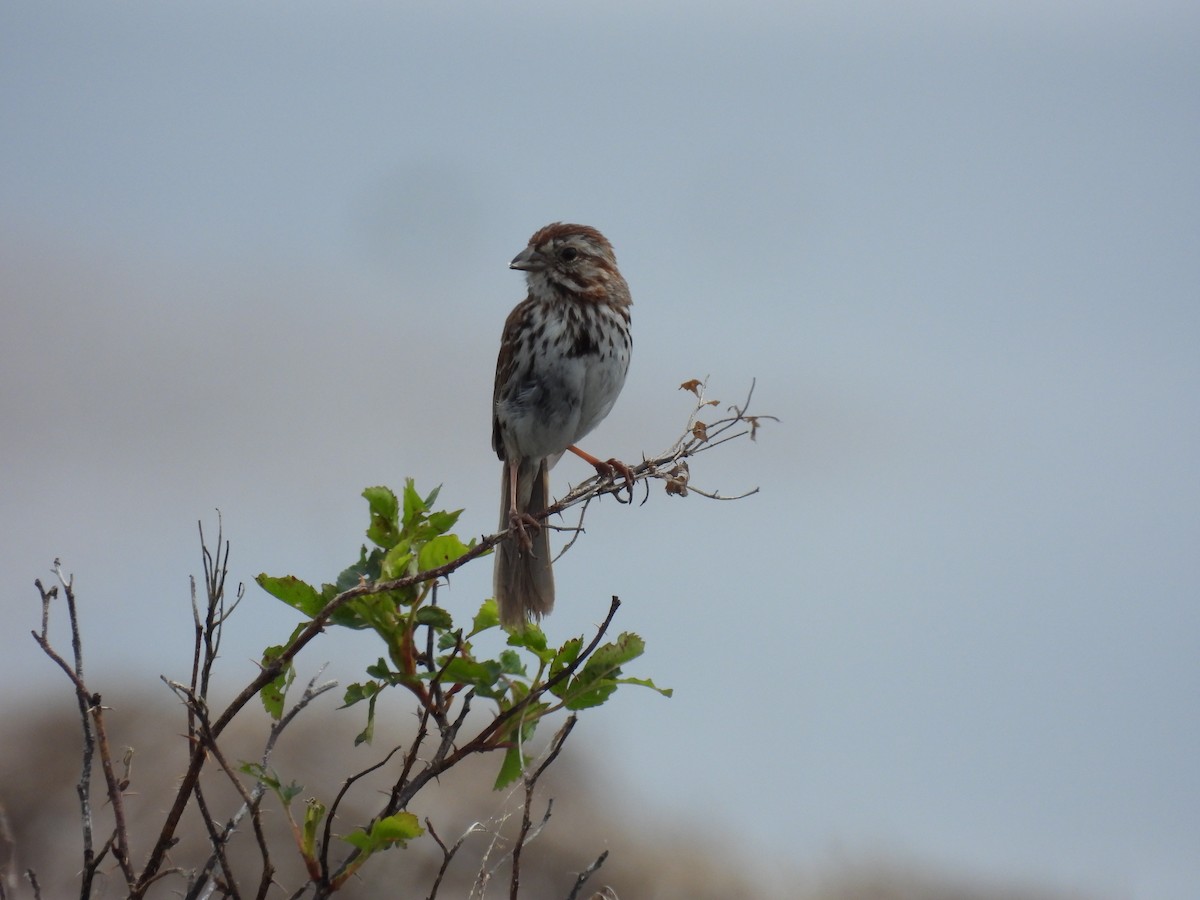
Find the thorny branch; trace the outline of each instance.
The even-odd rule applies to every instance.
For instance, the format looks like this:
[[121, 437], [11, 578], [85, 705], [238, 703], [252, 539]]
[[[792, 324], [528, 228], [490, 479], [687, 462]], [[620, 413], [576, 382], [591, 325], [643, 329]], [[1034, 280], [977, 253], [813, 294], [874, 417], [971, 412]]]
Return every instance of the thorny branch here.
[[536, 830], [531, 834], [531, 813], [534, 790], [538, 780], [548, 767], [558, 756], [566, 739], [576, 724], [577, 719], [576, 715], [570, 715], [551, 743], [551, 749], [544, 760], [532, 774], [526, 774], [524, 781], [525, 793], [521, 826], [512, 851], [512, 860], [510, 886], [510, 900], [517, 900], [520, 881], [520, 869], [522, 850], [541, 830], [551, 816], [552, 800], [548, 801], [546, 811]]
[[[82, 652], [73, 589], [56, 562], [55, 571], [66, 593], [74, 657], [73, 667], [52, 648], [48, 635], [49, 606], [59, 588], [46, 589], [36, 581], [43, 602], [42, 630], [32, 635], [47, 655], [67, 674], [75, 686], [84, 732], [83, 769], [78, 787], [84, 831], [83, 897], [90, 896], [92, 882], [103, 857], [111, 851], [128, 885], [130, 898], [143, 898], [152, 884], [168, 872], [163, 866], [206, 760], [214, 757], [237, 784], [228, 763], [216, 754], [217, 740], [240, 711], [291, 664], [300, 651], [325, 629], [336, 612], [356, 598], [437, 581], [491, 550], [509, 535], [502, 532], [482, 537], [466, 554], [444, 565], [397, 579], [360, 584], [334, 597], [304, 628], [214, 719], [208, 715], [207, 695], [212, 666], [218, 656], [222, 626], [243, 596], [241, 586], [234, 604], [226, 609], [224, 595], [229, 548], [218, 529], [216, 555], [203, 545], [206, 605], [202, 612], [193, 586], [195, 641], [190, 686], [172, 685], [186, 697], [192, 748], [189, 761], [170, 809], [141, 873], [136, 873], [131, 862], [122, 799], [123, 784], [116, 778], [106, 737], [100, 696], [89, 692], [83, 678]], [[704, 399], [705, 382], [694, 380], [680, 386], [696, 394], [697, 401], [681, 437], [670, 448], [631, 467], [632, 481], [619, 483], [597, 476], [581, 483], [536, 517], [545, 520], [579, 506], [579, 522], [565, 552], [579, 535], [589, 503], [607, 494], [632, 502], [634, 484], [643, 482], [648, 500], [650, 479], [661, 479], [668, 495], [686, 497], [690, 491], [713, 499], [737, 499], [757, 493], [757, 487], [732, 498], [691, 486], [687, 459], [744, 436], [754, 439], [760, 423], [775, 417], [749, 414], [753, 383], [743, 404], [728, 407], [725, 416], [706, 423], [700, 414], [720, 403]], [[497, 739], [539, 696], [570, 676], [601, 642], [620, 603], [615, 596], [607, 616], [575, 665], [566, 666], [533, 692], [498, 715], [468, 743], [455, 748], [455, 741], [469, 707], [468, 691], [453, 722], [445, 715], [450, 703], [441, 695], [440, 674], [430, 679], [433, 693], [421, 720], [422, 740], [431, 716], [442, 736], [433, 758], [410, 778], [416, 755], [410, 754], [381, 816], [400, 811], [425, 784], [470, 754], [503, 747]], [[221, 847], [248, 812], [262, 844], [258, 814], [264, 786], [259, 782], [248, 795], [243, 789], [243, 806], [218, 833], [210, 815], [205, 819], [217, 842], [209, 861], [191, 883], [188, 898], [207, 896], [204, 886], [217, 867], [225, 868]], [[90, 769], [98, 749], [116, 824], [112, 835], [96, 852], [90, 798]], [[305, 705], [334, 684], [314, 688], [311, 682], [304, 698], [273, 730], [263, 757], [265, 762], [280, 731]], [[334, 873], [322, 858], [322, 879], [328, 889], [353, 865], [353, 852]], [[530, 836], [529, 808], [532, 786], [549, 760], [526, 782], [527, 792], [522, 840]], [[578, 879], [572, 898], [606, 857], [604, 853]], [[264, 846], [260, 894], [268, 885], [271, 865]], [[573, 717], [555, 738], [551, 760], [569, 732]], [[519, 880], [519, 848], [514, 854], [512, 889], [514, 897]], [[462, 838], [450, 850], [438, 839], [444, 853], [443, 874]], [[352, 783], [366, 771], [346, 782], [338, 801]], [[629, 501], [620, 498], [628, 490]]]
[[[455, 721], [453, 733], [443, 739], [435, 756], [418, 772], [409, 779], [406, 774], [395, 787], [385, 807], [376, 817], [376, 821], [406, 808], [408, 804], [425, 785], [470, 756], [505, 748], [498, 738], [505, 733], [507, 726], [554, 688], [574, 675], [587, 661], [602, 641], [620, 605], [619, 597], [613, 596], [607, 614], [589, 643], [572, 662], [566, 665], [519, 701], [499, 713], [470, 740], [454, 749], [453, 738], [466, 717], [466, 702]], [[325, 878], [327, 884], [318, 889], [317, 897], [325, 896], [326, 886], [336, 888], [353, 869], [361, 853], [357, 848], [348, 854], [337, 869]]]

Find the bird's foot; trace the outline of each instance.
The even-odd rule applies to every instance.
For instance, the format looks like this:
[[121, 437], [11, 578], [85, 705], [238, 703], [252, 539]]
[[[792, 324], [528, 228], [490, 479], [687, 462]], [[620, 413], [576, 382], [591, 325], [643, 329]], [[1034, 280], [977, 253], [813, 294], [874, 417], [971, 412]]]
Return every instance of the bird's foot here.
[[[631, 468], [620, 460], [615, 459], [601, 460], [571, 444], [567, 449], [586, 461], [595, 468], [599, 477], [606, 480], [614, 480], [617, 473], [621, 476], [629, 493], [629, 501], [620, 502], [632, 502], [634, 481], [634, 476]], [[620, 498], [619, 492], [614, 495]]]
[[529, 528], [536, 533], [541, 531], [542, 525], [532, 514], [510, 510], [509, 527], [522, 552], [528, 552], [532, 550], [533, 542], [529, 534]]
[[[615, 481], [618, 474], [624, 482], [624, 487], [629, 491], [629, 501], [619, 501], [623, 502], [631, 502], [633, 498], [634, 476], [631, 467], [616, 458], [605, 461], [596, 460], [593, 464], [600, 478]], [[620, 500], [620, 491], [614, 495]]]

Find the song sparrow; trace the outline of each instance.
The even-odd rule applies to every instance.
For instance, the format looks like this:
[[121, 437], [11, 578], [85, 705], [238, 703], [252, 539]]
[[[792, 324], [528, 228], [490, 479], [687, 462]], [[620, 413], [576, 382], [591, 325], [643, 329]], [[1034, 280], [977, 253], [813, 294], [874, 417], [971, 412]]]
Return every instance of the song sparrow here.
[[514, 532], [495, 549], [494, 589], [503, 625], [515, 629], [550, 612], [555, 601], [548, 533], [533, 516], [550, 506], [549, 472], [566, 450], [576, 453], [606, 475], [618, 470], [629, 480], [629, 468], [614, 460], [603, 462], [573, 446], [607, 416], [621, 391], [631, 355], [630, 294], [608, 240], [594, 228], [556, 222], [534, 233], [525, 249], [513, 259], [509, 267], [526, 272], [528, 297], [514, 308], [506, 320], [496, 370], [493, 405], [493, 448], [504, 463], [500, 527]]

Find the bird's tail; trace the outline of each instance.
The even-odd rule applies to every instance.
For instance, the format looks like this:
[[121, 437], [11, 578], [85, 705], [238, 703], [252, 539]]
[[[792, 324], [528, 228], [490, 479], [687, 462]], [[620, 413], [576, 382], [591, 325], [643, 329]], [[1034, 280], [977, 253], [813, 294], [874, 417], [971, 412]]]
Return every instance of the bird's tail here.
[[[532, 541], [532, 548], [524, 549], [518, 535], [510, 535], [496, 547], [493, 585], [501, 622], [507, 628], [522, 628], [530, 620], [536, 621], [552, 611], [555, 595], [548, 529], [544, 527], [535, 530], [527, 525], [527, 533]], [[522, 464], [518, 474], [517, 512], [539, 513], [549, 506], [549, 471], [544, 459]], [[507, 530], [510, 525], [510, 482], [507, 464], [503, 469], [501, 497], [500, 530]]]

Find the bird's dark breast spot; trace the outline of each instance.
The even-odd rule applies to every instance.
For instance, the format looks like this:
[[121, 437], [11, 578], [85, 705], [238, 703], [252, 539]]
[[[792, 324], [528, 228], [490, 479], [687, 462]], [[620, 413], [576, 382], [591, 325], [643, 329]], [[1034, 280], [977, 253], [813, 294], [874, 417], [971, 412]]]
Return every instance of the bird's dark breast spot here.
[[567, 353], [567, 357], [574, 358], [599, 354], [600, 349], [592, 331], [586, 328], [581, 327], [574, 330], [571, 343]]

